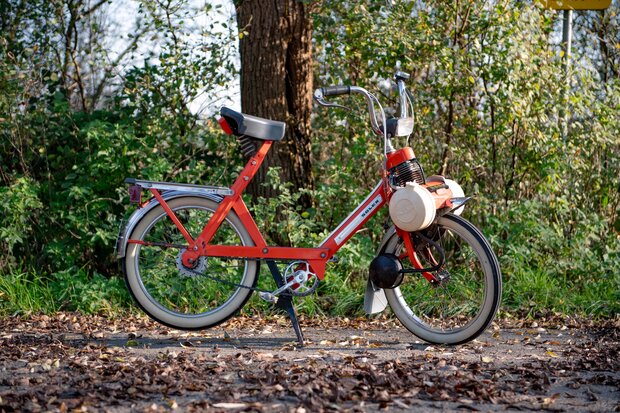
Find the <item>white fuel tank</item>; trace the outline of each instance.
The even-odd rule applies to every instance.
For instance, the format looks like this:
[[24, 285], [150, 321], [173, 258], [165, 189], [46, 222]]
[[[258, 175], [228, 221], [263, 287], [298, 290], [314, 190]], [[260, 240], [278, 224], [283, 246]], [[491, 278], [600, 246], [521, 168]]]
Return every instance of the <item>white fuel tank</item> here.
[[429, 191], [424, 187], [415, 182], [408, 182], [404, 187], [397, 190], [392, 196], [389, 202], [389, 211], [391, 219], [398, 228], [410, 232], [418, 231], [427, 227], [434, 221], [436, 212], [434, 199]]
[[[450, 189], [452, 193], [452, 196], [455, 198], [465, 197], [464, 191], [462, 188], [456, 181], [449, 179], [445, 178], [445, 184], [447, 184]], [[456, 215], [461, 215], [464, 209], [464, 206], [452, 211]]]

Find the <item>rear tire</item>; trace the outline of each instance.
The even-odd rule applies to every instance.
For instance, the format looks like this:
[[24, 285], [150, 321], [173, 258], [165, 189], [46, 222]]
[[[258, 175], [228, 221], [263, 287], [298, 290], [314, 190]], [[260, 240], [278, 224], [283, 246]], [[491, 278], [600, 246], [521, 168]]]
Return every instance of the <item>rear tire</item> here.
[[[200, 257], [196, 266], [190, 271], [180, 263], [181, 248], [172, 245], [187, 245], [187, 241], [169, 218], [160, 204], [145, 215], [136, 225], [128, 239], [165, 244], [166, 247], [128, 243], [123, 261], [123, 268], [128, 289], [141, 309], [153, 319], [165, 325], [175, 328], [189, 330], [205, 329], [221, 323], [233, 316], [249, 299], [256, 282], [258, 267], [257, 261], [231, 258]], [[185, 196], [169, 200], [168, 204], [194, 239], [198, 236], [219, 205], [214, 200], [192, 196]], [[230, 211], [211, 242], [220, 245], [235, 245], [254, 246], [252, 239], [236, 214]], [[208, 277], [216, 277], [229, 283], [219, 281]]]
[[[488, 242], [477, 228], [461, 217], [451, 214], [447, 214], [437, 219], [434, 224], [421, 232], [427, 237], [440, 244], [445, 251], [445, 264], [437, 271], [432, 272], [436, 278], [444, 278], [438, 285], [434, 286], [419, 273], [405, 274], [405, 279], [399, 287], [385, 290], [387, 300], [395, 315], [408, 330], [418, 337], [430, 343], [455, 345], [471, 341], [481, 334], [492, 322], [497, 312], [501, 298], [501, 272], [497, 259]], [[404, 268], [413, 268], [405, 253], [403, 240], [396, 234], [387, 241], [382, 252], [395, 254], [401, 258]], [[418, 258], [426, 268], [432, 267], [438, 255], [435, 249], [420, 242], [414, 246]]]

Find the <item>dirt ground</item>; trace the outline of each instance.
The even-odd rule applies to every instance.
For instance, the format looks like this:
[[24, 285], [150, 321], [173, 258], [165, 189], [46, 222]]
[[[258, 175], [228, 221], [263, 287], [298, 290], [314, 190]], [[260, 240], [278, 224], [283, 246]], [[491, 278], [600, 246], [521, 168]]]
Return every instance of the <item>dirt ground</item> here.
[[101, 317], [62, 313], [52, 317], [8, 318], [0, 320], [0, 412], [25, 411], [209, 411], [226, 412], [249, 411], [267, 412], [372, 411], [548, 411], [605, 412], [620, 411], [620, 319], [597, 323], [565, 317], [533, 320], [502, 319], [476, 341], [456, 347], [431, 346], [418, 340], [395, 321], [358, 319], [301, 320], [307, 342], [304, 348], [298, 348], [287, 318], [278, 316], [267, 319], [240, 317], [212, 330], [190, 333], [168, 329], [143, 318], [132, 317], [122, 320], [109, 320]]

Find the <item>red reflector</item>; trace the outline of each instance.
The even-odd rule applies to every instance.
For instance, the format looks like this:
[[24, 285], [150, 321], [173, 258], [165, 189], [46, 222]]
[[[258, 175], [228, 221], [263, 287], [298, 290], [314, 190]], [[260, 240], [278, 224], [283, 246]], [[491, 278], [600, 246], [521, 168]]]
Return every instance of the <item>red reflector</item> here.
[[226, 121], [224, 117], [220, 117], [218, 120], [218, 122], [223, 130], [226, 134], [230, 135], [233, 133], [231, 128], [227, 122]]
[[128, 187], [130, 198], [130, 202], [140, 204], [142, 201], [142, 187], [139, 185], [133, 185]]

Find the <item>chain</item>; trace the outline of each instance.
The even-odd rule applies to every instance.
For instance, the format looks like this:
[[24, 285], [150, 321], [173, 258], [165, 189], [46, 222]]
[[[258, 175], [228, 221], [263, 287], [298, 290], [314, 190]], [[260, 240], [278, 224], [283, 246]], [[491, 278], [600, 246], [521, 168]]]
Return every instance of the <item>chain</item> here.
[[[272, 291], [262, 289], [255, 287], [247, 286], [229, 281], [221, 278], [196, 271], [192, 269], [186, 268], [187, 271], [192, 273], [195, 276], [200, 276], [205, 277], [212, 280], [232, 286], [240, 288], [248, 289], [248, 290], [266, 293], [272, 293]], [[294, 296], [294, 294], [283, 292], [277, 295], [280, 296]], [[248, 258], [246, 261], [250, 261]], [[259, 259], [254, 261], [260, 261]]]

